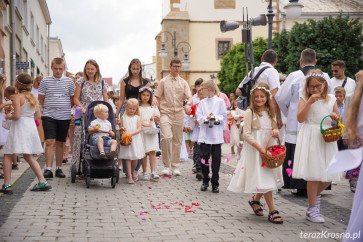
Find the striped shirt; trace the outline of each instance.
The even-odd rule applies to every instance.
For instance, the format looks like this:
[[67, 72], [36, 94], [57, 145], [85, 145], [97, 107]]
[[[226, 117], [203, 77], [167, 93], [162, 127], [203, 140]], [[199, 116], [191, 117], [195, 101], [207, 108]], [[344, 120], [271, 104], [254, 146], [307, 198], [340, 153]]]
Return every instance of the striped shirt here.
[[39, 95], [45, 96], [43, 113], [42, 117], [49, 117], [58, 120], [71, 120], [71, 104], [70, 97], [74, 95], [75, 89], [75, 85], [72, 79], [67, 77], [63, 76], [59, 79], [58, 79], [53, 76], [48, 76], [43, 79], [40, 84], [39, 89]]

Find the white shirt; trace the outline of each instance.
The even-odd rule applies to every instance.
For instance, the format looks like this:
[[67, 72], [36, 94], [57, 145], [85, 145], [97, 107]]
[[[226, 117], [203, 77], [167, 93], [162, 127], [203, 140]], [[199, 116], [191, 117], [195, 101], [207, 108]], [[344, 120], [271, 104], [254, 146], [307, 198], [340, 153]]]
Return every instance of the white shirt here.
[[300, 83], [305, 79], [304, 73], [301, 70], [290, 73], [276, 94], [275, 99], [282, 113], [287, 117], [285, 137], [285, 142], [292, 144], [296, 144], [297, 137], [300, 125], [297, 119], [299, 96]]
[[[257, 80], [256, 83], [263, 82], [267, 83], [271, 91], [272, 90], [273, 90], [280, 87], [280, 82], [279, 75], [277, 71], [271, 64], [266, 62], [262, 62], [260, 66], [256, 67], [254, 70], [253, 76], [256, 76], [257, 74], [263, 67], [267, 66], [271, 67], [266, 69], [261, 73], [261, 74]], [[239, 86], [241, 89], [242, 85], [242, 81]], [[250, 73], [250, 71], [248, 74], [249, 77]]]
[[31, 90], [31, 92], [35, 97], [36, 98], [38, 99], [38, 95], [39, 89], [34, 88], [34, 85]]
[[[224, 144], [223, 131], [223, 127], [226, 122], [227, 118], [227, 109], [224, 100], [216, 96], [212, 97], [203, 99], [199, 104], [196, 113], [197, 120], [200, 125], [199, 137], [198, 138], [198, 143], [215, 144]], [[208, 124], [204, 124], [204, 121], [210, 113], [213, 113], [216, 119], [220, 121], [220, 125], [215, 125], [211, 128], [209, 128]]]
[[[354, 93], [354, 91], [356, 87], [356, 82], [352, 79], [348, 77], [347, 76], [347, 81], [344, 87], [344, 88], [346, 92], [346, 96], [350, 94]], [[341, 80], [334, 77], [330, 79], [331, 80], [333, 88], [334, 89], [339, 86], [341, 86], [343, 85], [344, 79]]]
[[95, 133], [92, 135], [92, 139], [100, 138], [101, 137], [105, 136], [109, 136], [108, 132], [112, 130], [112, 128], [111, 123], [107, 120], [103, 120], [99, 118], [96, 118], [96, 119], [92, 121], [89, 127], [90, 128], [94, 128], [96, 127], [100, 130], [104, 131], [104, 133]]

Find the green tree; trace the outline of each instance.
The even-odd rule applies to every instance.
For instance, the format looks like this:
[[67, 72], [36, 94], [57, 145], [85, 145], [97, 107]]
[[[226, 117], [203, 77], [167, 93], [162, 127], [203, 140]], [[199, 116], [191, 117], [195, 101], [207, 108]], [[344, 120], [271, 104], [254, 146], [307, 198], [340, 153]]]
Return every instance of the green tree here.
[[306, 48], [311, 48], [315, 50], [317, 54], [317, 67], [328, 73], [332, 76], [331, 69], [331, 63], [336, 60], [344, 60], [347, 66], [345, 74], [350, 77], [354, 78], [354, 74], [363, 67], [363, 62], [361, 58], [363, 37], [362, 30], [362, 25], [358, 19], [352, 19], [348, 16], [344, 18], [341, 14], [335, 18], [330, 16], [318, 21], [313, 20], [309, 20], [301, 24], [295, 23], [290, 32], [284, 31], [275, 35], [273, 42], [273, 47], [278, 54], [278, 61], [276, 68], [280, 71], [288, 74], [300, 68], [299, 61], [301, 51]]
[[[218, 86], [219, 86], [220, 90], [228, 95], [230, 93], [235, 91], [238, 85], [243, 79], [246, 74], [245, 56], [244, 45], [243, 43], [238, 43], [232, 47], [230, 51], [228, 51], [226, 55], [222, 57], [221, 64], [221, 69], [217, 75], [220, 82]], [[258, 66], [261, 62], [261, 58], [264, 51], [267, 50], [267, 40], [262, 38], [256, 38], [253, 43], [255, 66]]]

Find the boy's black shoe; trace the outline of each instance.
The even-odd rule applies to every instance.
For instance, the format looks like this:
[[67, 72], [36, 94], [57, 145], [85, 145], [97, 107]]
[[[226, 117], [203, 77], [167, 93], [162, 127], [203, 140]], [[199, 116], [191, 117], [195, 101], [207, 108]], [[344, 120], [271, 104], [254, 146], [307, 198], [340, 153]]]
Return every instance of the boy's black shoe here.
[[64, 164], [68, 162], [68, 161], [67, 157], [66, 159], [63, 159], [62, 162]]
[[201, 191], [206, 191], [208, 187], [208, 184], [203, 183], [201, 187]]
[[156, 156], [160, 156], [161, 154], [160, 150], [159, 152], [158, 150], [156, 153]]
[[61, 178], [65, 178], [66, 177], [62, 170], [63, 169], [57, 169], [55, 173], [55, 176]]
[[218, 186], [212, 186], [212, 192], [215, 193], [219, 193], [219, 190]]
[[203, 178], [203, 176], [201, 172], [199, 172], [196, 174], [196, 178], [199, 180], [197, 181], [201, 181]]
[[46, 169], [43, 174], [44, 178], [53, 178], [53, 172], [50, 170]]

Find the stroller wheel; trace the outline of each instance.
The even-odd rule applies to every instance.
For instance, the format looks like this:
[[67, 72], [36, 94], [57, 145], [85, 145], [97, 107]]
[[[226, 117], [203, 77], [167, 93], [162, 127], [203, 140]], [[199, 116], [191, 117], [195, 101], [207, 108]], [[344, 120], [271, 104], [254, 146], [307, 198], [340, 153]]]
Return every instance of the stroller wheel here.
[[111, 179], [111, 184], [112, 188], [115, 188], [117, 177], [115, 176], [114, 175]]
[[89, 188], [90, 186], [90, 176], [86, 176], [86, 187]]
[[72, 164], [71, 171], [71, 182], [74, 183], [75, 183], [76, 177], [76, 164], [74, 164], [76, 163]]

